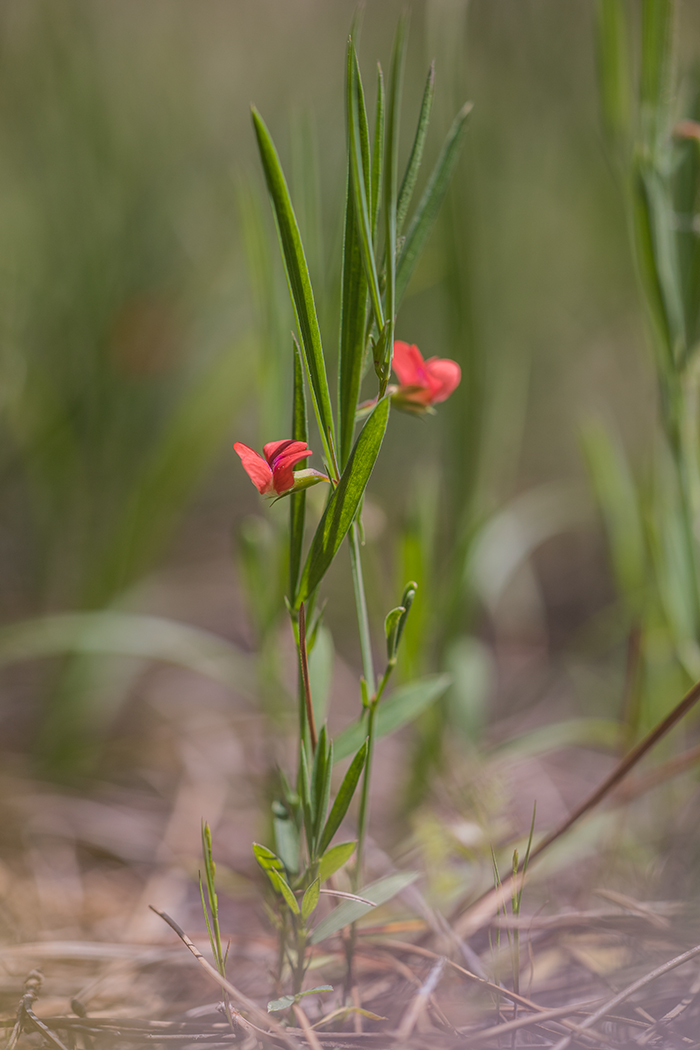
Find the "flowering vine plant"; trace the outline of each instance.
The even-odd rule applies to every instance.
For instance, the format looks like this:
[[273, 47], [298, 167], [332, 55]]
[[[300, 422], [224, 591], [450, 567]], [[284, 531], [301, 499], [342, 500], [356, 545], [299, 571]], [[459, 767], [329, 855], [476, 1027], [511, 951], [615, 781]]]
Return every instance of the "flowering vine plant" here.
[[[278, 994], [289, 980], [293, 993], [270, 1004], [270, 1009], [290, 1008], [301, 994], [309, 959], [307, 947], [348, 929], [345, 939], [348, 967], [347, 988], [351, 987], [355, 919], [401, 890], [415, 875], [400, 872], [363, 885], [373, 749], [377, 738], [405, 723], [440, 696], [450, 682], [445, 676], [431, 676], [395, 690], [386, 706], [381, 702], [395, 666], [402, 634], [418, 585], [412, 580], [406, 585], [399, 604], [385, 616], [386, 657], [382, 673], [377, 673], [363, 581], [360, 518], [364, 494], [382, 445], [392, 406], [418, 414], [430, 413], [458, 387], [461, 375], [457, 362], [434, 357], [424, 360], [417, 346], [395, 339], [396, 314], [450, 181], [464, 135], [469, 105], [457, 114], [419, 201], [411, 210], [432, 104], [435, 71], [429, 70], [409, 161], [399, 182], [398, 133], [407, 26], [403, 18], [396, 33], [385, 99], [384, 76], [379, 68], [373, 134], [370, 138], [364, 91], [352, 35], [348, 43], [346, 66], [347, 186], [343, 250], [337, 396], [333, 405], [327, 375], [327, 352], [322, 343], [311, 282], [296, 217], [277, 152], [261, 115], [253, 108], [253, 123], [298, 327], [290, 362], [293, 373], [292, 423], [289, 437], [264, 444], [262, 455], [239, 441], [233, 445], [249, 478], [262, 495], [289, 498], [289, 585], [286, 599], [298, 656], [299, 718], [296, 771], [282, 776], [272, 812], [272, 840], [269, 845], [255, 844], [252, 850], [269, 886], [271, 917], [279, 933]], [[316, 726], [308, 663], [323, 611], [318, 598], [322, 580], [347, 538], [363, 666], [358, 688], [358, 720], [332, 741], [325, 724]], [[329, 483], [327, 503], [308, 544], [306, 540], [306, 489], [321, 482]], [[326, 472], [298, 467], [312, 454], [308, 444], [307, 395], [316, 418]], [[213, 864], [210, 845], [204, 850], [210, 910], [202, 897], [215, 955], [220, 945], [214, 913]], [[346, 841], [334, 842], [356, 795], [355, 835]], [[377, 395], [358, 405], [368, 363], [373, 364]], [[333, 763], [351, 756], [349, 767], [332, 798]], [[347, 865], [349, 878], [326, 886]], [[393, 369], [399, 385], [388, 383]]]

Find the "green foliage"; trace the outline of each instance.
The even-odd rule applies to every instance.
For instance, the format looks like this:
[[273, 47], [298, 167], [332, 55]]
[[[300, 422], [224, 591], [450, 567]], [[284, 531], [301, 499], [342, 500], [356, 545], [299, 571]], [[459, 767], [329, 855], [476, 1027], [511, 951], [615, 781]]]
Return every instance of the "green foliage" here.
[[276, 149], [265, 123], [253, 107], [252, 112], [253, 122], [268, 189], [273, 207], [294, 310], [296, 318], [304, 361], [311, 388], [313, 403], [329, 468], [334, 470], [334, 425], [324, 356], [312, 287], [297, 222], [291, 202], [289, 192]]
[[366, 900], [346, 900], [335, 908], [311, 933], [311, 943], [317, 944], [336, 933], [344, 927], [356, 921], [377, 906], [387, 902], [414, 882], [419, 877], [417, 872], [402, 872], [386, 876], [362, 888], [356, 895]]
[[360, 433], [337, 486], [329, 500], [313, 539], [302, 574], [296, 601], [297, 607], [314, 592], [322, 580], [357, 514], [366, 487], [376, 462], [386, 430], [389, 414], [389, 400], [385, 397], [373, 411]]

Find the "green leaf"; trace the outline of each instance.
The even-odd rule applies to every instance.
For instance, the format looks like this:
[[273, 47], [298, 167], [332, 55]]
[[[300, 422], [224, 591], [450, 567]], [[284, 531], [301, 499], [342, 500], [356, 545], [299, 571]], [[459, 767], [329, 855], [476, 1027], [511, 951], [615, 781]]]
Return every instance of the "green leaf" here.
[[380, 390], [383, 394], [389, 375], [393, 348], [394, 326], [397, 308], [396, 267], [398, 154], [401, 96], [407, 37], [408, 14], [404, 13], [399, 20], [393, 47], [388, 96], [383, 180], [384, 188], [385, 244], [385, 324], [382, 332], [383, 344], [381, 359], [376, 368], [380, 383]]
[[401, 232], [414, 190], [423, 154], [433, 101], [435, 76], [435, 63], [432, 62], [429, 70], [423, 95], [415, 137], [398, 196], [396, 220], [397, 234]]
[[351, 179], [356, 226], [362, 258], [377, 326], [383, 328], [384, 318], [376, 261], [374, 254], [372, 230], [370, 221], [369, 204], [370, 182], [369, 143], [364, 95], [358, 61], [352, 39], [348, 45], [349, 74], [348, 79], [348, 117]]
[[336, 796], [335, 800], [319, 842], [318, 853], [324, 854], [347, 812], [349, 806], [354, 794], [367, 757], [368, 744], [366, 739], [355, 755], [348, 769]]
[[323, 351], [312, 287], [297, 222], [291, 202], [289, 192], [276, 149], [265, 124], [257, 110], [253, 106], [252, 115], [260, 154], [276, 220], [291, 297], [297, 323], [305, 365], [310, 382], [314, 407], [328, 465], [332, 471], [334, 462], [334, 425]]
[[310, 940], [312, 944], [316, 944], [356, 921], [375, 907], [387, 902], [416, 880], [419, 872], [400, 872], [382, 878], [362, 888], [357, 894], [374, 903], [370, 904], [361, 901], [347, 900], [338, 905], [313, 931]]
[[[303, 490], [290, 496], [290, 601], [294, 603], [301, 565], [305, 518], [306, 494]], [[308, 426], [300, 347], [295, 344], [294, 357], [292, 436], [293, 440], [299, 440], [308, 443]]]
[[389, 661], [393, 660], [396, 656], [397, 644], [397, 635], [399, 623], [406, 610], [402, 605], [391, 610], [385, 619], [385, 633], [387, 644], [387, 657]]
[[[412, 721], [428, 707], [443, 695], [451, 684], [451, 679], [449, 675], [442, 674], [429, 676], [401, 687], [388, 698], [380, 703], [377, 710], [375, 728], [375, 740], [383, 737], [401, 728]], [[334, 757], [336, 761], [346, 757], [358, 748], [366, 734], [366, 721], [362, 718], [341, 732], [334, 740]]]
[[448, 188], [450, 179], [458, 159], [462, 144], [467, 118], [472, 108], [472, 103], [466, 103], [458, 113], [449, 131], [440, 154], [408, 229], [398, 262], [396, 282], [396, 296], [397, 306], [401, 302], [417, 262], [427, 241]]
[[674, 209], [669, 188], [663, 176], [650, 164], [640, 161], [635, 170], [635, 223], [638, 257], [657, 336], [663, 351], [661, 366], [673, 368], [684, 359], [687, 351], [681, 277], [679, 272]]
[[274, 889], [281, 894], [290, 910], [296, 915], [300, 914], [299, 906], [293, 893], [285, 878], [279, 871], [270, 869], [266, 871], [269, 879]]
[[307, 636], [309, 675], [313, 708], [315, 720], [317, 726], [325, 721], [333, 678], [334, 658], [335, 654], [333, 640], [330, 630], [320, 623], [314, 632], [313, 647], [309, 646], [311, 639]]
[[313, 854], [313, 817], [309, 789], [309, 782], [308, 765], [305, 746], [302, 741], [300, 748], [299, 756], [298, 789], [302, 808], [304, 828], [307, 845], [310, 854]]
[[256, 859], [263, 870], [267, 872], [271, 870], [282, 871], [284, 866], [282, 860], [269, 848], [257, 843], [253, 843], [253, 852]]
[[267, 1004], [267, 1012], [280, 1012], [288, 1009], [296, 1003], [296, 997], [292, 995], [286, 995], [272, 1001]]
[[381, 200], [381, 185], [384, 145], [384, 86], [382, 69], [378, 64], [377, 73], [377, 92], [375, 114], [375, 127], [372, 157], [371, 174], [370, 223], [373, 237], [376, 243], [379, 211]]
[[300, 992], [295, 995], [287, 995], [279, 998], [268, 1003], [267, 1008], [268, 1012], [276, 1012], [286, 1010], [299, 1001], [302, 997], [314, 994], [333, 991], [333, 986], [327, 985], [322, 985], [314, 988], [305, 990]]
[[355, 517], [381, 447], [388, 420], [389, 398], [384, 398], [378, 404], [368, 419], [359, 435], [339, 482], [329, 500], [313, 539], [304, 568], [296, 601], [296, 608], [317, 588], [328, 569]]
[[418, 586], [415, 581], [410, 581], [406, 586], [403, 593], [401, 601], [401, 605], [403, 612], [399, 620], [396, 635], [396, 647], [398, 649], [410, 610], [414, 601]]
[[311, 812], [313, 831], [313, 847], [311, 851], [313, 858], [323, 849], [318, 849], [317, 844], [326, 816], [330, 794], [330, 787], [333, 759], [333, 744], [328, 738], [327, 730], [324, 723], [319, 734], [311, 772], [310, 789]]
[[357, 845], [357, 841], [350, 841], [335, 845], [324, 853], [320, 861], [318, 871], [321, 882], [323, 882], [346, 864], [353, 854]]
[[316, 878], [306, 890], [303, 897], [301, 911], [302, 920], [306, 923], [317, 906], [320, 894], [320, 878]]
[[278, 855], [283, 862], [285, 869], [293, 875], [297, 874], [299, 870], [299, 849], [300, 845], [298, 831], [294, 821], [290, 816], [284, 804], [277, 800], [272, 803], [273, 831], [276, 850]]
[[348, 151], [343, 258], [338, 381], [339, 442], [340, 468], [344, 468], [351, 451], [354, 433], [355, 415], [361, 385], [367, 309], [367, 281], [363, 260], [354, 200], [353, 166], [350, 136], [352, 132], [351, 117], [352, 64], [351, 48], [349, 43], [347, 71]]

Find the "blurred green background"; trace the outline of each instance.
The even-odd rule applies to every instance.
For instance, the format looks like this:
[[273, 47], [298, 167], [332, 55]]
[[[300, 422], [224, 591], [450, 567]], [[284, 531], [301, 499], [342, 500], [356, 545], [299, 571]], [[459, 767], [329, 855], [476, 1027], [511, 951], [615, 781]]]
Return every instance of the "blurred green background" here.
[[[356, 5], [318, 0], [186, 3], [9, 1], [0, 8], [0, 548], [4, 750], [32, 754], [43, 770], [68, 776], [93, 765], [147, 658], [179, 649], [177, 637], [160, 638], [164, 618], [205, 628], [233, 643], [221, 661], [262, 648], [272, 620], [256, 574], [284, 517], [265, 511], [230, 447], [234, 439], [257, 446], [287, 433], [291, 313], [250, 126], [251, 101], [268, 121], [290, 181], [309, 255], [326, 347], [335, 347], [345, 171], [343, 103], [344, 47]], [[637, 470], [649, 454], [656, 408], [653, 372], [620, 189], [603, 142], [596, 84], [595, 3], [583, 0], [426, 0], [412, 3], [402, 145], [407, 156], [428, 62], [436, 57], [436, 102], [424, 178], [457, 108], [468, 97], [474, 103], [467, 143], [446, 207], [400, 313], [397, 334], [432, 355], [459, 359], [465, 377], [458, 393], [428, 422], [396, 415], [371, 487], [367, 517], [370, 600], [377, 627], [411, 575], [422, 585], [404, 671], [453, 669], [457, 682], [452, 714], [474, 740], [481, 724], [541, 701], [564, 664], [568, 686], [557, 694], [557, 714], [618, 717], [628, 622], [619, 610], [580, 447], [580, 427], [593, 417], [615, 426]], [[369, 95], [378, 58], [386, 67], [400, 2], [372, 0], [365, 7], [360, 52]], [[329, 623], [338, 653], [353, 665], [358, 661], [347, 575], [339, 568], [330, 577]], [[34, 633], [24, 622], [52, 614], [104, 612], [163, 619], [100, 621], [101, 641], [85, 639], [97, 620], [41, 621]], [[681, 47], [690, 47], [700, 22], [697, 4], [679, 4]], [[277, 685], [257, 682], [275, 712]], [[207, 658], [193, 637], [192, 667]], [[209, 588], [190, 588], [197, 573], [212, 581]], [[423, 735], [435, 743], [441, 726], [431, 723]]]

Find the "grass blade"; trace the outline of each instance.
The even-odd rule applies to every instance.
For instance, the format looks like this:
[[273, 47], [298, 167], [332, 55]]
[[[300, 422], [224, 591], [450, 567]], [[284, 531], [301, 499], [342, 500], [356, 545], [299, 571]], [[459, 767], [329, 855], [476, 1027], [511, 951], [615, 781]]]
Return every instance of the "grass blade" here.
[[353, 759], [348, 769], [338, 792], [322, 833], [318, 848], [318, 854], [324, 854], [346, 814], [353, 797], [367, 758], [368, 742], [365, 740]]
[[[377, 710], [375, 729], [375, 740], [390, 734], [412, 721], [428, 707], [443, 695], [451, 684], [451, 677], [445, 674], [429, 676], [401, 687], [388, 698], [380, 703]], [[366, 735], [366, 723], [364, 719], [360, 719], [340, 733], [334, 740], [334, 757], [336, 761], [346, 757], [358, 748]]]
[[397, 235], [401, 232], [415, 187], [423, 153], [432, 107], [434, 93], [435, 65], [432, 61], [429, 71], [423, 95], [415, 137], [398, 196], [396, 216]]
[[310, 382], [314, 407], [328, 465], [332, 473], [335, 469], [335, 450], [333, 417], [323, 351], [312, 287], [300, 235], [289, 192], [276, 149], [266, 126], [257, 110], [253, 107], [252, 112], [253, 122], [268, 189], [272, 202], [305, 364]]
[[[294, 602], [300, 572], [304, 531], [306, 492], [303, 490], [290, 496], [290, 560], [289, 570], [290, 602]], [[292, 438], [308, 443], [308, 425], [300, 348], [295, 344], [294, 359]]]
[[359, 435], [339, 483], [330, 498], [315, 534], [307, 557], [295, 603], [297, 607], [315, 591], [329, 567], [355, 517], [381, 447], [388, 420], [389, 398], [380, 401], [368, 419]]
[[333, 910], [314, 930], [310, 938], [311, 944], [316, 944], [354, 922], [370, 911], [374, 907], [387, 902], [416, 880], [418, 876], [418, 872], [399, 872], [382, 878], [360, 889], [356, 894], [374, 903], [369, 904], [362, 901], [346, 900]]
[[472, 108], [472, 103], [466, 103], [458, 113], [449, 131], [442, 149], [409, 227], [398, 262], [396, 280], [396, 304], [400, 304], [416, 264], [431, 232], [439, 210], [448, 188], [450, 179], [458, 159], [462, 144], [467, 118]]
[[374, 251], [368, 199], [370, 188], [369, 178], [370, 174], [369, 143], [364, 95], [357, 56], [351, 39], [348, 46], [348, 129], [354, 209], [361, 252], [377, 327], [381, 330], [384, 326], [384, 314]]

